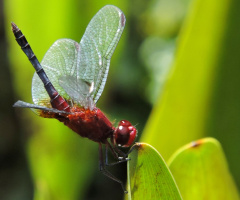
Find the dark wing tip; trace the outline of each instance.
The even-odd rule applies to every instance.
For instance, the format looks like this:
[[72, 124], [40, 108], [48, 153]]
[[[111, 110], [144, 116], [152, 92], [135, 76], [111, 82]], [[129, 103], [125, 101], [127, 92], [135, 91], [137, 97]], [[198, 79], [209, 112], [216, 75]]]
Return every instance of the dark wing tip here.
[[121, 26], [124, 27], [125, 25], [126, 19], [124, 14], [122, 12], [121, 15]]

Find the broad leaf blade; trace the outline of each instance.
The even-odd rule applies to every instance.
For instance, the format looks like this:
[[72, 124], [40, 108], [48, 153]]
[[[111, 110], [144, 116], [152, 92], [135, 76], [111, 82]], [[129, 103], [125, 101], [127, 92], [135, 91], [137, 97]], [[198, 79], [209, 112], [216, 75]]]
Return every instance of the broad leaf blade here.
[[[240, 108], [239, 104], [240, 94], [239, 88], [237, 87], [240, 83], [240, 61], [239, 57], [240, 45], [240, 23], [240, 1], [197, 0], [193, 1], [178, 39], [177, 45], [176, 56], [174, 63], [163, 92], [155, 106], [146, 125], [141, 141], [146, 142], [154, 146], [162, 155], [167, 160], [176, 149], [190, 141], [210, 135], [214, 135], [219, 138], [222, 138], [221, 143], [225, 146], [229, 147], [226, 152], [235, 176], [240, 177], [239, 163], [237, 161], [239, 157], [240, 146], [238, 145], [240, 138], [239, 132]], [[240, 180], [238, 177], [238, 185], [240, 185]]]
[[130, 155], [131, 160], [128, 163], [128, 200], [132, 199], [133, 200], [144, 200], [148, 199], [155, 200], [165, 199], [169, 200], [174, 199], [181, 199], [181, 196], [173, 177], [166, 164], [159, 153], [151, 146], [147, 144], [143, 143], [138, 143], [132, 148], [134, 148]]
[[171, 158], [169, 167], [174, 176], [175, 179], [183, 197], [186, 200], [190, 199], [199, 200], [205, 199], [206, 200], [210, 199], [223, 200], [228, 199], [234, 200], [238, 200], [239, 196], [235, 185], [227, 165], [227, 162], [219, 142], [212, 138], [206, 138], [189, 144], [185, 146], [176, 152]]

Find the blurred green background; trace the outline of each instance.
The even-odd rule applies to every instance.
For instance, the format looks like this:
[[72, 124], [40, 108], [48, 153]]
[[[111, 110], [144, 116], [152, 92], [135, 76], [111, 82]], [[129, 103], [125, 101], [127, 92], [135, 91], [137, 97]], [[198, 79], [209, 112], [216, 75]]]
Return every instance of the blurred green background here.
[[[56, 120], [40, 118], [29, 110], [12, 108], [13, 103], [19, 99], [31, 103], [31, 81], [34, 71], [30, 63], [17, 44], [11, 31], [10, 22], [15, 22], [23, 32], [40, 61], [48, 49], [59, 38], [70, 38], [79, 42], [87, 25], [96, 12], [106, 4], [112, 4], [120, 8], [125, 14], [127, 19], [125, 29], [111, 61], [111, 65], [107, 83], [104, 91], [97, 105], [109, 116], [112, 121], [126, 119], [132, 122], [138, 128], [138, 140], [150, 143], [167, 159], [176, 149], [189, 142], [207, 136], [212, 136], [218, 139], [222, 145], [228, 159], [230, 169], [239, 188], [240, 185], [239, 157], [240, 153], [240, 35], [240, 2], [236, 0], [224, 0], [220, 2], [216, 0], [134, 0], [130, 1], [124, 0], [91, 0], [87, 1], [77, 0], [43, 0], [39, 1], [21, 0], [0, 0], [0, 64], [1, 68], [0, 79], [1, 83], [0, 142], [0, 197], [5, 200], [22, 199], [48, 200], [103, 199], [123, 199], [123, 194], [120, 185], [107, 178], [98, 171], [98, 145], [91, 141], [81, 138]], [[122, 180], [126, 180], [126, 166], [123, 164], [109, 169]]]

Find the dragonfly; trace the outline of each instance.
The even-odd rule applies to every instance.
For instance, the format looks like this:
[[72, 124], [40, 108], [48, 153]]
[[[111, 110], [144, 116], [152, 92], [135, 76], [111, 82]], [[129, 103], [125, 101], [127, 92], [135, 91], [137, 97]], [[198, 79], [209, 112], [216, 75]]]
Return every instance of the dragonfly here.
[[[62, 122], [76, 133], [93, 141], [99, 143], [99, 168], [102, 173], [116, 182], [120, 183], [125, 193], [127, 193], [121, 180], [112, 175], [106, 168], [106, 166], [128, 161], [128, 155], [123, 152], [119, 147], [128, 147], [132, 146], [137, 134], [136, 128], [128, 120], [121, 120], [116, 127], [96, 105], [104, 89], [108, 74], [110, 64], [110, 60], [123, 32], [125, 25], [126, 19], [122, 11], [118, 8], [112, 5], [107, 5], [98, 11], [96, 15], [92, 18], [85, 31], [80, 43], [74, 41], [70, 39], [59, 39], [48, 50], [40, 64], [36, 56], [33, 52], [26, 38], [16, 24], [11, 23], [13, 33], [17, 42], [35, 69], [35, 72], [32, 81], [32, 96], [33, 104], [21, 101], [17, 101], [13, 107], [30, 108], [38, 115], [45, 118], [54, 118]], [[108, 163], [108, 153], [109, 149], [117, 160], [115, 163]], [[104, 153], [103, 145], [106, 148]]]

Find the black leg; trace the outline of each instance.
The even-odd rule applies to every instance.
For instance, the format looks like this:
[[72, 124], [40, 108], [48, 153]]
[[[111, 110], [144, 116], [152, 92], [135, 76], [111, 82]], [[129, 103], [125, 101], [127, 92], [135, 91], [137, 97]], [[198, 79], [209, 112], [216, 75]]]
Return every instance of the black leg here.
[[110, 149], [112, 153], [112, 154], [117, 161], [119, 159], [119, 155], [115, 152], [117, 151], [114, 151], [114, 150], [109, 142], [106, 140], [105, 146], [105, 150], [106, 162], [104, 163], [108, 163], [108, 149], [110, 146]]
[[[127, 155], [123, 153], [123, 152], [119, 150], [119, 152], [121, 152], [121, 156], [123, 157], [119, 157], [119, 153], [118, 155], [115, 150], [108, 141], [106, 141], [105, 146], [105, 165], [107, 166], [111, 166], [125, 162], [129, 160], [129, 159], [125, 157]], [[108, 163], [108, 149], [109, 147], [113, 155], [118, 161], [113, 163]]]
[[124, 193], [128, 193], [124, 186], [123, 182], [114, 176], [108, 171], [106, 169], [104, 163], [103, 152], [102, 148], [102, 144], [100, 142], [99, 145], [99, 168], [102, 173], [111, 179], [121, 184], [122, 190], [123, 188]]
[[128, 155], [138, 146], [138, 143], [135, 143], [130, 150], [126, 153], [123, 152], [115, 145], [114, 144], [112, 148], [112, 145], [107, 141], [106, 140], [106, 145], [107, 145], [109, 146], [111, 151], [112, 151], [112, 153], [117, 155], [117, 159], [120, 160], [127, 159]]

